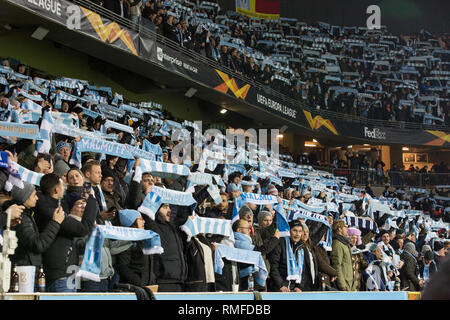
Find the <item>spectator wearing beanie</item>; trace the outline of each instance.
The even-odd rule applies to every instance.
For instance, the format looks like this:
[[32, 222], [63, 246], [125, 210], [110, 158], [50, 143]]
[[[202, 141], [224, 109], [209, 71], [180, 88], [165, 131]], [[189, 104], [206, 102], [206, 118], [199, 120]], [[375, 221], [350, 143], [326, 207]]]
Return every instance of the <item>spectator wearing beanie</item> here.
[[84, 242], [82, 237], [88, 236], [91, 231], [94, 224], [97, 207], [95, 199], [91, 196], [86, 200], [78, 193], [69, 193], [66, 196], [68, 214], [62, 224], [59, 232], [55, 240], [48, 249], [43, 254], [43, 263], [46, 276], [48, 292], [76, 292], [76, 288], [70, 288], [66, 285], [71, 274], [67, 272], [70, 265], [79, 266], [79, 256], [83, 254], [83, 246]]
[[444, 250], [444, 245], [439, 241], [435, 241], [433, 246], [434, 252], [434, 260], [436, 264], [436, 265], [439, 269], [439, 265], [445, 260], [446, 256]]
[[[117, 257], [117, 268], [120, 278], [120, 282], [130, 284], [137, 286], [145, 286], [149, 285], [149, 277], [150, 273], [149, 268], [149, 256], [143, 254], [143, 241], [137, 241], [127, 250], [121, 253]], [[144, 229], [144, 220], [139, 212], [135, 210], [119, 210], [119, 216], [120, 222], [123, 227], [127, 227]]]
[[15, 254], [10, 258], [13, 264], [24, 266], [35, 266], [37, 269], [42, 263], [42, 253], [47, 250], [54, 240], [60, 228], [60, 224], [64, 219], [64, 212], [60, 209], [55, 209], [52, 219], [44, 230], [40, 233], [33, 216], [36, 203], [38, 199], [34, 186], [23, 181], [23, 189], [13, 186], [11, 192], [12, 200], [8, 201], [3, 204], [4, 210], [13, 204], [23, 205], [25, 209], [22, 214], [21, 223], [13, 228], [18, 239], [18, 246], [15, 251]]
[[362, 283], [362, 271], [368, 267], [368, 263], [364, 258], [362, 252], [353, 252], [354, 249], [362, 243], [361, 238], [361, 231], [356, 228], [348, 228], [348, 235], [350, 238], [350, 243], [352, 247], [352, 260], [353, 266], [354, 276], [356, 283], [356, 290], [359, 291], [361, 287]]
[[272, 184], [269, 184], [267, 187], [267, 192], [269, 195], [278, 196], [278, 191], [276, 187]]
[[279, 238], [279, 232], [276, 227], [276, 224], [273, 223], [273, 217], [272, 213], [266, 210], [261, 210], [258, 214], [258, 226], [255, 226], [254, 244], [257, 246], [261, 246], [263, 245], [268, 248], [263, 256], [265, 262], [269, 272], [270, 272], [270, 266], [267, 256], [278, 244]]
[[65, 184], [67, 183], [67, 173], [70, 169], [69, 165], [63, 160], [59, 160], [55, 163], [53, 173], [60, 177]]
[[114, 191], [115, 177], [115, 173], [108, 169], [104, 169], [102, 172], [101, 186], [106, 203], [107, 209], [107, 213], [103, 216], [113, 224], [113, 225], [117, 226], [121, 225], [117, 215], [119, 211], [123, 209], [122, 200], [118, 194]]
[[244, 220], [248, 221], [250, 228], [250, 234], [252, 238], [252, 240], [254, 240], [253, 235], [254, 237], [254, 228], [253, 224], [254, 218], [254, 214], [252, 210], [249, 206], [245, 205], [241, 207], [238, 213], [239, 214], [239, 218]]
[[428, 281], [431, 276], [437, 272], [437, 266], [434, 260], [434, 255], [432, 251], [430, 250], [426, 250], [423, 257], [424, 258], [419, 261], [419, 274], [422, 279], [426, 282]]
[[414, 244], [411, 242], [409, 242], [404, 245], [404, 249], [400, 257], [404, 264], [400, 271], [401, 288], [408, 288], [408, 291], [419, 291], [423, 286], [423, 280], [418, 278], [419, 274], [419, 269], [417, 260], [419, 256]]
[[258, 224], [255, 228], [255, 238], [261, 237], [259, 238], [261, 238], [263, 242], [272, 237], [277, 229], [277, 224], [274, 215], [269, 210], [265, 209], [262, 209], [258, 214]]
[[71, 144], [66, 142], [62, 140], [57, 143], [56, 148], [57, 153], [55, 156], [55, 162], [62, 160], [66, 162], [66, 164], [68, 164], [70, 159], [70, 155], [72, 150], [72, 146]]

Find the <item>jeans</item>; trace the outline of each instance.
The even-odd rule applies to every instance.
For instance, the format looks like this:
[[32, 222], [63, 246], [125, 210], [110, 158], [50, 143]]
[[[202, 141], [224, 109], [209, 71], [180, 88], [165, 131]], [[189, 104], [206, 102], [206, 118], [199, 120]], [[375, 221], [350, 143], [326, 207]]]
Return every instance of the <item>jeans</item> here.
[[109, 280], [107, 279], [102, 279], [100, 282], [92, 281], [91, 280], [85, 281], [82, 282], [82, 292], [108, 292], [109, 290]]
[[74, 288], [69, 288], [68, 285], [68, 277], [64, 277], [58, 279], [54, 281], [49, 284], [46, 290], [48, 292], [55, 292], [72, 293], [77, 292], [77, 289], [74, 283], [70, 283], [69, 286], [72, 284]]

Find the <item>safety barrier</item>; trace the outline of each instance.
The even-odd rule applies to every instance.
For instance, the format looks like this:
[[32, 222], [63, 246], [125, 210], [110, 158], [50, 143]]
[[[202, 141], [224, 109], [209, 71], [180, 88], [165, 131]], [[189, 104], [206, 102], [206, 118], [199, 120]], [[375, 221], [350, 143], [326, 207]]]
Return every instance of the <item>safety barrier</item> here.
[[[290, 300], [420, 300], [420, 292], [392, 291], [394, 292], [344, 292], [336, 291], [334, 292], [313, 292], [291, 293], [257, 292], [220, 292], [190, 293], [186, 292], [180, 293], [154, 293], [156, 300], [169, 300], [202, 301], [219, 300], [228, 301], [244, 301], [263, 300], [270, 301], [281, 300], [285, 301]], [[32, 294], [14, 293], [6, 293], [1, 296], [1, 300], [137, 300], [135, 293], [36, 293]]]

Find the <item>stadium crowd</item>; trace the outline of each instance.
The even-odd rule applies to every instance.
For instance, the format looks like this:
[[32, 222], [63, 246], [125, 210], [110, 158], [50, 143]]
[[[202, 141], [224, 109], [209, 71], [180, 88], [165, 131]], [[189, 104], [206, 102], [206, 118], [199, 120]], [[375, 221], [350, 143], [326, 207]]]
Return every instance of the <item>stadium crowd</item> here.
[[[280, 161], [257, 146], [258, 159], [226, 158], [230, 150], [246, 156], [254, 146], [248, 141], [242, 146], [221, 148], [216, 139], [208, 140], [188, 121], [178, 122], [167, 118], [160, 105], [152, 102], [132, 103], [105, 87], [96, 87], [83, 80], [64, 78], [50, 80], [37, 76], [24, 65], [11, 67], [9, 60], [4, 60], [0, 80], [3, 92], [0, 101], [0, 150], [1, 230], [5, 228], [8, 213], [18, 238], [18, 246], [11, 258], [13, 265], [44, 266], [48, 292], [104, 292], [127, 289], [142, 294], [142, 286], [157, 285], [160, 292], [250, 290], [292, 292], [325, 290], [362, 291], [422, 290], [449, 253], [450, 185], [438, 185], [429, 190], [409, 187], [385, 190], [378, 198], [369, 186], [363, 190], [349, 185], [347, 179], [295, 163], [290, 156], [280, 155]], [[159, 235], [161, 251], [149, 255], [144, 238], [135, 240], [105, 238], [100, 253], [87, 250], [100, 232], [120, 232], [112, 227], [133, 228]], [[72, 266], [82, 267], [81, 287], [70, 286], [73, 271]], [[189, 150], [181, 147], [187, 140], [202, 155], [197, 163]], [[100, 264], [97, 272], [85, 268], [93, 259]], [[174, 155], [181, 152], [184, 156], [182, 162], [175, 161]], [[97, 277], [85, 276], [94, 273]]]
[[135, 0], [96, 0], [95, 2], [123, 17], [147, 27], [187, 48], [195, 51], [244, 76], [271, 88], [312, 108], [339, 112], [350, 115], [373, 119], [443, 125], [450, 126], [448, 90], [448, 82], [450, 78], [449, 59], [449, 35], [435, 36], [424, 30], [418, 35], [392, 35], [384, 27], [380, 30], [368, 30], [362, 27], [334, 26], [321, 22], [314, 26], [309, 26], [295, 19], [263, 20], [247, 17], [231, 11], [223, 12], [217, 3], [204, 1], [196, 3], [189, 1]]

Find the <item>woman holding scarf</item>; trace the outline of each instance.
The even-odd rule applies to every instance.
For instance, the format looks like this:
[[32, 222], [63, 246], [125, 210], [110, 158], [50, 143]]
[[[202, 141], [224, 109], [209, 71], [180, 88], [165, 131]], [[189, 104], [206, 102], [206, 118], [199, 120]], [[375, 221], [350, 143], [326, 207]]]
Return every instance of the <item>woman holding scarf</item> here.
[[361, 231], [356, 228], [348, 228], [348, 235], [350, 238], [350, 243], [352, 247], [352, 260], [354, 273], [354, 277], [356, 282], [356, 291], [360, 291], [362, 287], [362, 282], [361, 284], [362, 276], [362, 271], [366, 269], [368, 265], [362, 254], [359, 250], [357, 246], [362, 245], [361, 236]]

